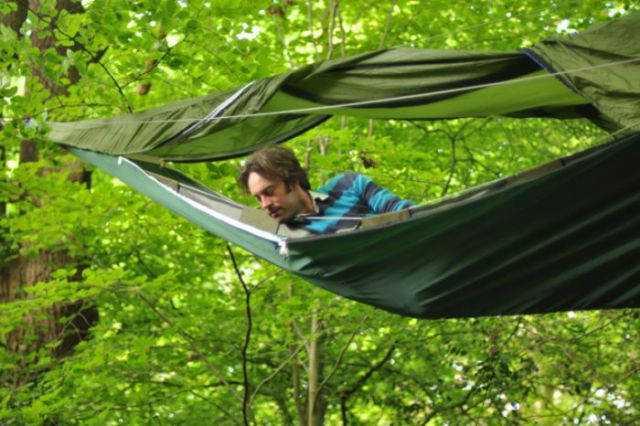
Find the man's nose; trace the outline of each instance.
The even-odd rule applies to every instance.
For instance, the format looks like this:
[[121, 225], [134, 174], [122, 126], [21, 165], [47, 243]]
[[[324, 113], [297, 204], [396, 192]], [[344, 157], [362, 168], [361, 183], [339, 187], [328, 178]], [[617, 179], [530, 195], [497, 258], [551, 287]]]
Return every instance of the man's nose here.
[[268, 210], [269, 207], [272, 203], [271, 197], [261, 197], [260, 201], [260, 205], [263, 210]]

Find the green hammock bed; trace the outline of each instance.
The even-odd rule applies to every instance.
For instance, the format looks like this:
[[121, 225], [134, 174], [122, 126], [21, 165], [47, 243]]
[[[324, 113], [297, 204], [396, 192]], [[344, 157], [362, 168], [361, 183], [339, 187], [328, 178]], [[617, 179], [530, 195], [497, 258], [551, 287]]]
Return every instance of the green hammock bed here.
[[[640, 14], [635, 14], [567, 38], [546, 40], [523, 52], [488, 52], [391, 49], [308, 66], [290, 73], [255, 82], [236, 90], [187, 100], [129, 116], [53, 125], [52, 138], [76, 154], [209, 231], [329, 291], [399, 314], [424, 318], [462, 317], [640, 306], [640, 134], [633, 132], [640, 120]], [[211, 161], [244, 155], [262, 147], [288, 140], [336, 114], [388, 119], [416, 120], [487, 116], [587, 118], [623, 137], [601, 146], [463, 193], [458, 196], [403, 212], [362, 219], [355, 231], [319, 236], [301, 234], [276, 223], [257, 210], [224, 198], [163, 163], [167, 161]]]

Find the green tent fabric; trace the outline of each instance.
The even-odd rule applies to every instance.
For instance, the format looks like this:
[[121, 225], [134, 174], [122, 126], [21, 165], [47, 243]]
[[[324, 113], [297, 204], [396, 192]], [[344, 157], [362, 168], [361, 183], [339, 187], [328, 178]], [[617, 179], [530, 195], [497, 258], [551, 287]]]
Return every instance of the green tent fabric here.
[[640, 209], [640, 137], [637, 133], [598, 149], [556, 162], [556, 166], [491, 184], [454, 199], [410, 210], [409, 217], [360, 229], [350, 233], [321, 236], [290, 235], [248, 219], [253, 213], [154, 161], [206, 161], [243, 155], [266, 145], [283, 142], [339, 113], [365, 117], [425, 120], [498, 115], [520, 117], [588, 118], [620, 133], [630, 133], [640, 122], [637, 87], [640, 73], [640, 13], [569, 38], [544, 41], [523, 52], [488, 52], [391, 49], [310, 65], [294, 72], [251, 83], [237, 90], [184, 101], [128, 116], [72, 123], [53, 123], [52, 139], [204, 228], [315, 284], [346, 297], [404, 315], [432, 318], [550, 312], [559, 310], [640, 307], [640, 225], [637, 213]]
[[[266, 145], [283, 142], [315, 126], [336, 113], [375, 118], [411, 119], [436, 119], [498, 115], [519, 117], [536, 116], [564, 118], [587, 117], [612, 130], [640, 124], [640, 107], [638, 99], [640, 80], [640, 14], [633, 14], [622, 19], [568, 38], [544, 41], [523, 52], [445, 51], [403, 48], [383, 50], [307, 66], [293, 72], [254, 82], [237, 90], [186, 100], [128, 116], [71, 123], [53, 123], [51, 136], [54, 141], [70, 146], [117, 155], [142, 154], [174, 161], [200, 161], [227, 158], [246, 154]], [[556, 75], [540, 70], [540, 66], [561, 75]], [[302, 113], [299, 108], [313, 108]]]
[[208, 191], [178, 172], [156, 165], [73, 148], [75, 154], [126, 182], [155, 200], [215, 234], [321, 287], [343, 296], [399, 314], [423, 318], [439, 318], [550, 312], [564, 310], [634, 307], [640, 306], [640, 177], [637, 164], [640, 157], [640, 133], [608, 145], [555, 162], [531, 173], [498, 181], [435, 205], [412, 209], [410, 219], [342, 234], [290, 238], [267, 232], [241, 222], [239, 216], [209, 209], [205, 203], [195, 203], [189, 192]]
[[[118, 155], [142, 154], [174, 161], [195, 161], [221, 159], [249, 153], [263, 146], [285, 141], [321, 123], [335, 113], [341, 113], [379, 118], [413, 119], [418, 118], [448, 118], [492, 115], [581, 117], [579, 110], [589, 103], [540, 69], [538, 65], [522, 53], [485, 53], [393, 49], [360, 56], [351, 60], [338, 60], [307, 67], [289, 74], [255, 82], [233, 92], [203, 97], [124, 117], [75, 123], [54, 123], [51, 136], [53, 140], [68, 145]], [[455, 90], [451, 93], [399, 101], [389, 99], [415, 94]], [[333, 107], [348, 102], [369, 102], [378, 100], [378, 105], [355, 108]], [[507, 84], [474, 90], [464, 89], [469, 86], [501, 82], [506, 80]], [[285, 111], [319, 107], [308, 114], [281, 114]]]
[[622, 19], [599, 25], [583, 33], [578, 33], [566, 38], [554, 38], [542, 41], [529, 49], [529, 53], [549, 70], [562, 73], [557, 77], [574, 90], [583, 96], [600, 111], [602, 116], [608, 123], [600, 123], [610, 128], [639, 126], [640, 122], [640, 41], [640, 13], [635, 13]]
[[636, 135], [556, 171], [534, 180], [477, 200], [422, 217], [418, 216], [394, 225], [353, 232], [346, 238], [334, 235], [323, 238], [288, 242], [289, 268], [308, 281], [347, 297], [405, 315], [426, 318], [442, 318], [534, 313], [601, 308], [640, 307], [640, 174], [637, 169], [640, 156], [640, 135]]

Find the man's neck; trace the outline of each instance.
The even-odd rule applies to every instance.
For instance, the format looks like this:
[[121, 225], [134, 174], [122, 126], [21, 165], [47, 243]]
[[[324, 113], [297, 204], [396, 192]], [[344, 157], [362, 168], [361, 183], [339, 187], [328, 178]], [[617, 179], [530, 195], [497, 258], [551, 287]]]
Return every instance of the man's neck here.
[[303, 198], [304, 203], [303, 208], [300, 212], [300, 214], [312, 214], [316, 213], [316, 206], [312, 196], [309, 191], [305, 190], [302, 190], [304, 194], [302, 200]]

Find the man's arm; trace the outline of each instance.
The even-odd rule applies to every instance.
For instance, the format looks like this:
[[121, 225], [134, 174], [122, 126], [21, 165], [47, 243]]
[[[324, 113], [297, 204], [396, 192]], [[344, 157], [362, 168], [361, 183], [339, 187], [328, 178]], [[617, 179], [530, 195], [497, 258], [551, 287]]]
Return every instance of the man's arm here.
[[355, 174], [354, 188], [360, 195], [363, 201], [367, 202], [373, 213], [377, 214], [382, 213], [397, 211], [414, 206], [411, 201], [401, 199], [390, 191], [380, 186], [367, 177], [359, 174]]

